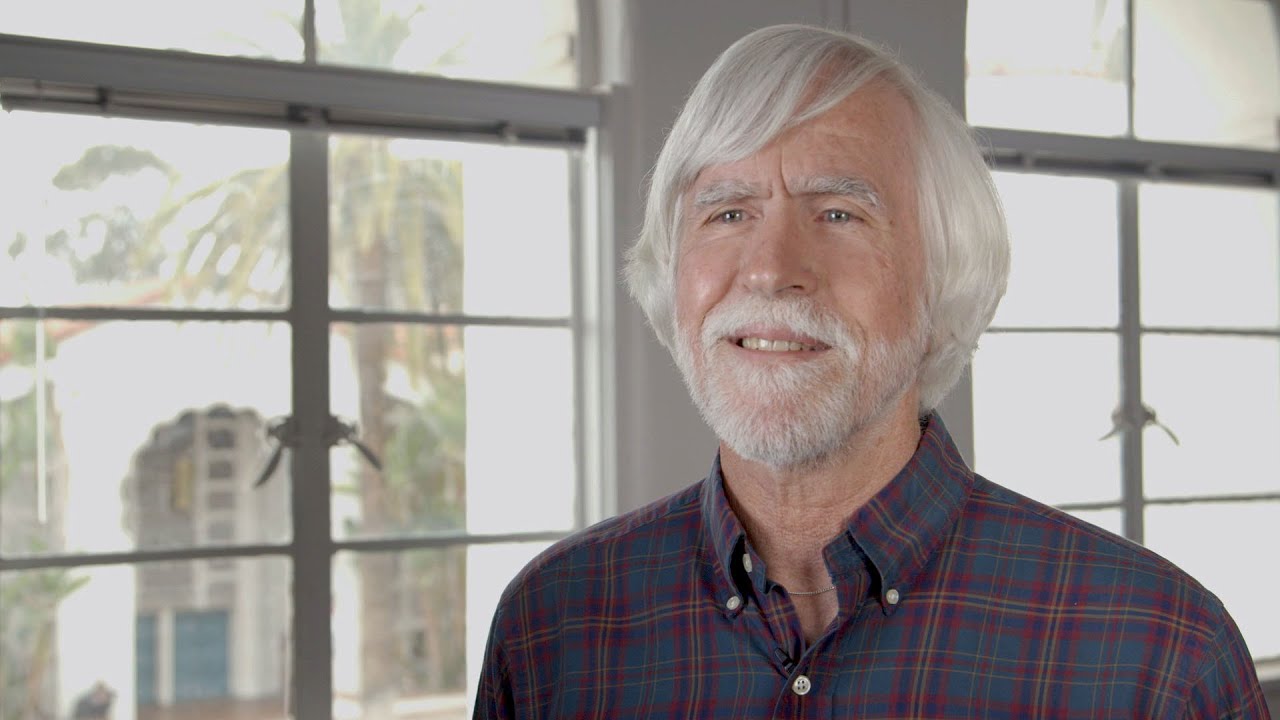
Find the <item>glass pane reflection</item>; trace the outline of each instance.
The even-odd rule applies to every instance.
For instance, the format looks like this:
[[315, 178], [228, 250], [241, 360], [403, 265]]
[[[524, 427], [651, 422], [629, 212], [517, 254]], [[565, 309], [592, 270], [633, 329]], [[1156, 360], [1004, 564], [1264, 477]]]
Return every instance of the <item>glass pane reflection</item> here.
[[270, 451], [264, 431], [267, 419], [289, 413], [289, 330], [283, 323], [25, 321], [0, 321], [0, 551], [10, 556], [186, 547], [286, 541], [291, 533], [288, 510], [289, 480], [287, 461], [268, 484], [253, 487]]
[[127, 46], [282, 60], [303, 60], [303, 42], [301, 31], [304, 0], [221, 0], [217, 2], [173, 2], [169, 0], [113, 0], [109, 2], [85, 2], [81, 0], [40, 0], [0, 3], [0, 26], [4, 33]]
[[983, 336], [972, 366], [974, 419], [975, 469], [994, 481], [1048, 504], [1118, 501], [1120, 494], [1120, 442], [1116, 437], [1099, 440], [1110, 428], [1110, 416], [1118, 401], [1117, 337], [1109, 334], [1016, 334], [990, 333]]
[[31, 112], [0, 112], [0, 196], [6, 200], [0, 217], [0, 305], [21, 306], [74, 305], [227, 309], [283, 308], [288, 301], [288, 133], [281, 131]]
[[1280, 195], [1272, 190], [1143, 183], [1139, 190], [1140, 289], [1142, 322], [1147, 326], [1276, 328], [1280, 322]]
[[1118, 232], [1117, 183], [1109, 180], [1014, 173], [993, 173], [1005, 209], [1013, 248], [1011, 272], [1007, 291], [998, 308], [992, 325], [1031, 327], [1068, 326], [1115, 326], [1118, 318]]
[[400, 720], [406, 717], [445, 720], [469, 718], [490, 622], [501, 591], [521, 567], [547, 546], [546, 542], [485, 545], [388, 553], [339, 552], [334, 559], [333, 665], [335, 717], [368, 720]]
[[1280, 147], [1277, 120], [1280, 115], [1280, 53], [1275, 4], [1264, 0], [1134, 0], [1135, 27], [1134, 56], [1134, 133], [1142, 139], [1273, 149]]
[[577, 84], [577, 3], [572, 0], [405, 0], [401, 2], [340, 2], [336, 0], [316, 0], [316, 21], [320, 62], [477, 80], [574, 88]]
[[[282, 558], [223, 558], [67, 569], [42, 569], [0, 573], [0, 683], [0, 718], [125, 717], [152, 720], [193, 717], [240, 718], [285, 718], [288, 685], [290, 565]], [[76, 709], [106, 711], [104, 715], [75, 715]]]
[[1126, 36], [1126, 1], [1120, 0], [1029, 2], [1022, 0], [969, 0], [966, 28], [966, 118], [973, 125], [1116, 137], [1128, 131]]
[[[340, 536], [363, 536], [465, 530], [476, 534], [569, 529], [574, 522], [575, 474], [572, 346], [570, 330], [558, 328], [521, 328], [439, 325], [335, 324], [333, 328], [332, 403], [336, 413], [358, 421], [361, 439], [384, 463], [379, 472], [349, 447], [333, 453], [335, 532]], [[472, 501], [501, 496], [501, 504]]]
[[572, 153], [557, 149], [496, 147], [462, 143], [340, 135], [330, 142], [331, 206], [331, 306], [365, 309], [390, 309], [439, 314], [566, 317], [571, 313], [569, 172]]
[[1271, 338], [1171, 336], [1149, 335], [1143, 339], [1143, 392], [1147, 403], [1178, 439], [1177, 443], [1159, 428], [1149, 427], [1144, 434], [1144, 492], [1149, 497], [1196, 496], [1280, 492], [1280, 445], [1276, 441], [1280, 433], [1280, 342]]

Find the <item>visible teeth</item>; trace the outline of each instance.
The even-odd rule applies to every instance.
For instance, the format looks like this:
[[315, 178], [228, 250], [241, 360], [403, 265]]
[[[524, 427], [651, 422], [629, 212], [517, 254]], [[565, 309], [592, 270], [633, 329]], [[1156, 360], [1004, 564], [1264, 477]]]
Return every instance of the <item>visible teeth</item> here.
[[770, 340], [761, 338], [747, 337], [742, 339], [740, 343], [745, 349], [775, 352], [813, 350], [813, 347], [801, 343], [782, 340]]

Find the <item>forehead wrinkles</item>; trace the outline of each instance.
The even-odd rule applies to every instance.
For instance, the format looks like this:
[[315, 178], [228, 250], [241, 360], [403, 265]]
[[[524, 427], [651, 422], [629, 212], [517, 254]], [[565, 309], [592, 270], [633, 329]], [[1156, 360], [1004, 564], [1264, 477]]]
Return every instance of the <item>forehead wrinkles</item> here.
[[[872, 182], [862, 177], [850, 175], [814, 175], [797, 178], [790, 184], [789, 193], [796, 195], [814, 195], [847, 197], [873, 209], [884, 209], [884, 201]], [[693, 209], [699, 209], [744, 199], [762, 197], [770, 193], [756, 183], [731, 178], [711, 182], [695, 191], [691, 199]]]

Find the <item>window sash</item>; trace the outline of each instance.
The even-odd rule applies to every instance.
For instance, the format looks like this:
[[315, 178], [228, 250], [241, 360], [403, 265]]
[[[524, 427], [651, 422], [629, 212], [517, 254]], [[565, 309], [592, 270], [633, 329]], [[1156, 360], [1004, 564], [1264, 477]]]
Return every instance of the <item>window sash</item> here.
[[[610, 375], [605, 346], [611, 335], [599, 318], [607, 303], [604, 282], [613, 277], [612, 255], [593, 240], [606, 215], [593, 205], [598, 199], [600, 157], [612, 150], [596, 140], [608, 96], [591, 93], [493, 84], [356, 69], [214, 57], [0, 35], [0, 102], [5, 108], [100, 114], [290, 129], [290, 304], [285, 311], [251, 311], [108, 307], [0, 307], [0, 318], [119, 320], [275, 320], [289, 323], [292, 340], [292, 412], [299, 419], [299, 445], [292, 450], [292, 542], [101, 553], [77, 553], [0, 559], [0, 572], [200, 559], [287, 556], [293, 564], [292, 607], [294, 629], [329, 627], [333, 560], [340, 551], [380, 552], [561, 539], [568, 531], [546, 531], [500, 534], [438, 533], [422, 536], [334, 539], [330, 521], [330, 454], [322, 423], [330, 409], [330, 328], [337, 321], [570, 328], [574, 361], [575, 529], [608, 514], [611, 489], [598, 487], [612, 478], [608, 449]], [[579, 148], [583, 153], [570, 174], [572, 312], [566, 317], [477, 316], [328, 308], [329, 253], [314, 250], [329, 245], [328, 134], [341, 131], [482, 142]], [[333, 677], [327, 671], [293, 673], [289, 680], [294, 717], [330, 717], [333, 700]], [[333, 650], [331, 632], [291, 632], [293, 667], [330, 667]]]

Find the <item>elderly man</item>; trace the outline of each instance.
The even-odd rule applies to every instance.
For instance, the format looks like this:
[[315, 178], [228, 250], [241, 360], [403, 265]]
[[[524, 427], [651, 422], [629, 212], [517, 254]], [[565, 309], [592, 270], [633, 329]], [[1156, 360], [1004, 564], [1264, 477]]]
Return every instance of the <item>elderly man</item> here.
[[814, 28], [783, 26], [758, 30], [730, 47], [701, 79], [672, 130], [653, 172], [644, 230], [631, 255], [627, 279], [661, 341], [670, 348], [701, 413], [720, 439], [719, 454], [706, 479], [671, 497], [581, 532], [541, 554], [509, 585], [495, 616], [476, 706], [478, 718], [1057, 717], [1267, 717], [1267, 710], [1243, 638], [1217, 599], [1176, 567], [1154, 554], [971, 473], [933, 410], [960, 374], [1003, 292], [1009, 260], [1006, 233], [991, 179], [965, 124], [886, 53], [855, 37]]

